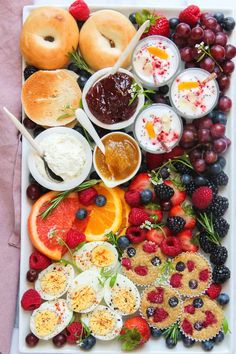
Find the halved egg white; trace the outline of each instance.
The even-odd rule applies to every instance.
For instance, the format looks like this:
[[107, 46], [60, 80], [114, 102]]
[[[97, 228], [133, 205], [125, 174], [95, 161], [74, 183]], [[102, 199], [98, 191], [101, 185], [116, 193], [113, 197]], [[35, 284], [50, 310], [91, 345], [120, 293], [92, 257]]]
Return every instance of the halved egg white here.
[[93, 336], [98, 339], [107, 341], [113, 339], [119, 335], [121, 331], [123, 323], [120, 315], [113, 311], [107, 306], [99, 305], [94, 311], [81, 317], [82, 321], [89, 327]]
[[106, 303], [112, 310], [116, 312], [122, 316], [130, 315], [134, 313], [139, 309], [140, 303], [140, 295], [138, 290], [134, 283], [125, 276], [121, 274], [118, 274], [115, 283], [111, 288], [110, 283], [110, 278], [106, 281], [104, 289], [104, 299]]
[[91, 270], [88, 270], [78, 275], [73, 281], [67, 292], [67, 301], [69, 308], [75, 312], [82, 313], [87, 313], [95, 309], [103, 299], [104, 292], [104, 288], [99, 282], [99, 272], [95, 269]]
[[70, 264], [66, 265], [59, 263], [53, 263], [41, 272], [40, 273], [38, 278], [35, 284], [35, 288], [39, 293], [44, 300], [52, 300], [57, 299], [64, 295], [67, 291], [74, 278], [74, 269]]
[[34, 335], [38, 337], [39, 339], [48, 340], [52, 338], [62, 331], [67, 327], [71, 320], [74, 313], [69, 309], [67, 305], [66, 300], [62, 299], [56, 299], [58, 300], [44, 302], [38, 309], [34, 310], [31, 316], [30, 321], [30, 329]]
[[118, 254], [116, 248], [108, 242], [99, 241], [97, 242], [91, 242], [86, 244], [80, 249], [74, 253], [74, 259], [78, 267], [83, 270], [87, 270], [93, 268], [109, 270], [113, 269], [116, 267], [118, 260]]

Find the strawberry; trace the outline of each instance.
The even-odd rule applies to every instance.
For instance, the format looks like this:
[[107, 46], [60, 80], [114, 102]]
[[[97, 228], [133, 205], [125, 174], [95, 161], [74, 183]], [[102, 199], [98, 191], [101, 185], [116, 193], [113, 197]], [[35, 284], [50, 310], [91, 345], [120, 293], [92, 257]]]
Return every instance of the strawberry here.
[[182, 203], [181, 205], [177, 205], [171, 208], [169, 212], [169, 216], [179, 216], [183, 218], [186, 222], [184, 228], [187, 229], [192, 229], [195, 227], [196, 223], [196, 218], [193, 212], [193, 210], [190, 204]]
[[136, 13], [136, 21], [139, 26], [141, 26], [146, 20], [150, 20], [150, 27], [145, 32], [142, 36], [141, 38], [144, 38], [148, 36], [155, 35], [159, 35], [163, 36], [168, 37], [170, 36], [170, 32], [169, 23], [168, 19], [164, 16], [156, 13], [152, 13], [147, 10], [144, 10], [140, 13]]
[[183, 22], [188, 24], [191, 26], [195, 26], [197, 23], [201, 15], [201, 12], [199, 7], [195, 5], [191, 5], [189, 6], [180, 12], [179, 17], [180, 22]]
[[154, 154], [147, 152], [146, 155], [146, 161], [148, 169], [151, 170], [155, 169], [159, 167], [163, 164], [164, 160], [164, 155], [162, 154]]
[[205, 209], [209, 206], [212, 201], [213, 197], [213, 193], [212, 189], [206, 186], [202, 186], [198, 188], [194, 190], [194, 191], [192, 194], [192, 202], [195, 207], [199, 209]]
[[170, 200], [173, 207], [174, 206], [181, 204], [186, 198], [186, 193], [183, 189], [183, 186], [177, 181], [165, 180], [164, 183], [165, 184], [171, 187], [174, 191], [174, 195], [173, 195]]
[[193, 252], [197, 252], [199, 248], [198, 246], [192, 243], [192, 238], [193, 234], [191, 229], [185, 229], [176, 235], [176, 236], [180, 242], [182, 250], [186, 252], [186, 251]]
[[153, 223], [157, 223], [161, 222], [161, 221], [163, 217], [163, 213], [160, 209], [160, 206], [158, 204], [150, 203], [146, 205], [144, 209], [151, 217], [151, 221], [152, 219]]
[[153, 189], [150, 178], [148, 174], [149, 173], [143, 172], [135, 176], [135, 177], [130, 184], [128, 190], [135, 190], [139, 192], [143, 191], [145, 189], [149, 189], [153, 190]]
[[146, 235], [146, 239], [150, 241], [154, 242], [158, 245], [160, 245], [163, 240], [167, 237], [171, 235], [170, 230], [165, 226], [162, 228], [152, 229], [147, 231]]
[[82, 0], [77, 0], [71, 4], [69, 8], [69, 12], [75, 19], [76, 20], [81, 21], [85, 21], [89, 18], [90, 12], [90, 11], [86, 3]]
[[79, 322], [74, 322], [70, 324], [69, 324], [66, 329], [67, 335], [67, 342], [71, 344], [75, 344], [77, 342], [82, 338], [83, 332], [83, 327], [81, 323]]
[[140, 316], [136, 316], [125, 320], [119, 339], [122, 343], [122, 349], [128, 351], [132, 350], [139, 346], [139, 345], [143, 345], [145, 343], [150, 339], [151, 333], [149, 326], [146, 320], [144, 319]]
[[167, 160], [172, 159], [176, 157], [182, 156], [184, 153], [184, 149], [182, 148], [183, 147], [178, 146], [174, 147], [170, 152], [164, 154], [164, 160]]

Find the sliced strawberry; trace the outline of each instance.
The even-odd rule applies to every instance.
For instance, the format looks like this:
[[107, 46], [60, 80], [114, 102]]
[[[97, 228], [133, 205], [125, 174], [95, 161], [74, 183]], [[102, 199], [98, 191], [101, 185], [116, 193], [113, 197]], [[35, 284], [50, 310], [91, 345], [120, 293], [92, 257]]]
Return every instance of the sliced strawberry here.
[[174, 189], [174, 194], [171, 198], [170, 200], [172, 204], [172, 206], [175, 206], [181, 204], [186, 198], [186, 192], [182, 190], [180, 190], [180, 187], [177, 187], [177, 184], [170, 180], [165, 180], [164, 183]]
[[197, 252], [199, 247], [196, 245], [192, 243], [192, 238], [193, 234], [192, 230], [188, 229], [186, 229], [184, 230], [176, 235], [176, 236], [179, 240], [181, 244], [183, 251], [196, 252]]
[[169, 212], [169, 216], [179, 216], [183, 218], [186, 222], [185, 226], [183, 227], [186, 229], [193, 229], [196, 225], [196, 218], [193, 212], [192, 206], [190, 204], [182, 203], [181, 205], [177, 205], [171, 208], [171, 209]]
[[150, 215], [155, 217], [153, 217], [153, 222], [161, 222], [161, 221], [163, 217], [163, 213], [160, 209], [160, 206], [157, 204], [152, 203], [148, 204], [144, 207], [146, 212]]
[[135, 190], [139, 192], [140, 192], [145, 189], [149, 189], [153, 190], [153, 186], [152, 186], [150, 178], [148, 174], [149, 173], [143, 172], [141, 173], [140, 173], [136, 176], [135, 177], [130, 184], [128, 190]]
[[146, 235], [146, 239], [150, 241], [154, 242], [159, 245], [160, 245], [164, 238], [171, 236], [170, 235], [170, 231], [165, 225], [161, 230], [160, 228], [156, 229], [148, 230]]
[[184, 153], [185, 152], [183, 148], [179, 146], [174, 147], [170, 152], [164, 154], [164, 160], [167, 160], [172, 159], [176, 157], [182, 156]]
[[146, 161], [148, 169], [151, 170], [155, 169], [159, 167], [163, 164], [164, 160], [164, 154], [154, 154], [147, 152], [146, 155]]

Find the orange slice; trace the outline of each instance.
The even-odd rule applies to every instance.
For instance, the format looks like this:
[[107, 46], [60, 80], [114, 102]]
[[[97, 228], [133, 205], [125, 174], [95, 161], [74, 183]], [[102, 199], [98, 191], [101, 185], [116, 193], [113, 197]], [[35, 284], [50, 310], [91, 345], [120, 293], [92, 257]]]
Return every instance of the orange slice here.
[[169, 57], [168, 53], [164, 50], [154, 46], [151, 46], [147, 48], [147, 49], [149, 53], [158, 57], [161, 59], [167, 60]]
[[194, 82], [182, 82], [179, 84], [178, 85], [178, 90], [190, 90], [190, 89], [199, 87], [199, 83], [196, 81], [197, 82], [192, 81]]
[[156, 134], [155, 135], [154, 127], [152, 122], [147, 122], [145, 126], [145, 128], [148, 134], [151, 139], [155, 138]]
[[119, 231], [120, 231], [119, 233], [120, 235], [124, 235], [129, 224], [128, 221], [128, 217], [131, 209], [130, 207], [125, 200], [124, 195], [125, 197], [125, 192], [123, 189], [119, 188], [117, 188], [117, 191], [119, 195], [122, 205], [122, 220]]

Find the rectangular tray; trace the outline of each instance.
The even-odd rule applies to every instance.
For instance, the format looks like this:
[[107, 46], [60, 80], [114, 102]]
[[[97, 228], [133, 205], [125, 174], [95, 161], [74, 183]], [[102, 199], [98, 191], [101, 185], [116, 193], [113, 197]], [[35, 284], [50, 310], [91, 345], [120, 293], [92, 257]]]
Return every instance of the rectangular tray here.
[[[230, 207], [225, 216], [230, 224], [230, 230], [224, 242], [229, 251], [229, 255], [227, 263], [231, 270], [231, 278], [223, 288], [230, 296], [231, 300], [225, 309], [225, 313], [230, 325], [231, 332], [221, 344], [214, 347], [211, 353], [224, 354], [231, 354], [235, 353], [234, 347], [236, 344], [235, 332], [236, 326], [236, 314], [234, 294], [235, 284], [235, 276], [236, 260], [233, 254], [236, 246], [234, 231], [235, 229], [235, 218], [234, 214], [235, 208], [236, 190], [234, 180], [236, 178], [235, 169], [235, 152], [236, 112], [234, 103], [229, 115], [228, 113], [227, 135], [232, 141], [231, 147], [225, 155], [227, 162], [225, 170], [230, 177], [229, 185], [223, 189], [222, 194], [228, 197], [230, 201]], [[31, 208], [31, 204], [26, 196], [26, 191], [29, 181], [29, 171], [27, 163], [28, 148], [28, 144], [23, 137], [22, 146], [22, 179], [21, 188], [22, 192], [21, 205], [21, 251], [20, 274], [20, 298], [27, 288], [26, 275], [28, 268], [28, 260], [32, 250], [32, 246], [28, 237], [27, 226], [27, 220]], [[76, 353], [83, 352], [75, 346], [67, 345], [60, 349], [54, 347], [51, 341], [42, 341], [34, 348], [29, 348], [25, 343], [25, 337], [29, 330], [29, 325], [30, 313], [25, 312], [19, 305], [19, 351], [23, 353]], [[144, 346], [133, 351], [130, 353], [159, 354], [166, 354], [174, 351], [167, 348], [163, 339], [158, 340], [151, 340]], [[91, 353], [96, 354], [114, 353], [115, 354], [123, 353], [118, 342], [114, 340], [109, 342], [98, 341]], [[121, 12], [126, 15], [141, 9], [146, 6], [113, 6], [102, 4], [95, 6], [91, 6], [91, 11], [103, 9], [113, 9]], [[169, 7], [167, 3], [166, 7], [159, 6], [147, 6], [151, 10], [158, 10], [169, 18], [175, 16], [181, 9], [181, 7]], [[188, 349], [183, 346], [179, 341], [174, 350], [176, 353], [202, 354], [203, 351], [200, 344]], [[232, 76], [230, 88], [227, 93], [233, 100], [236, 95], [236, 76], [235, 72]], [[227, 8], [209, 8], [201, 6], [201, 9], [205, 11], [218, 11], [222, 10], [227, 16], [234, 16], [234, 11]], [[25, 6], [23, 12], [23, 22], [30, 12], [40, 6]], [[235, 30], [230, 39], [231, 43], [235, 43]], [[65, 8], [59, 5], [58, 7]]]

